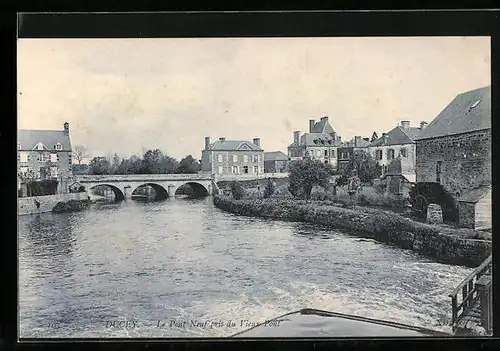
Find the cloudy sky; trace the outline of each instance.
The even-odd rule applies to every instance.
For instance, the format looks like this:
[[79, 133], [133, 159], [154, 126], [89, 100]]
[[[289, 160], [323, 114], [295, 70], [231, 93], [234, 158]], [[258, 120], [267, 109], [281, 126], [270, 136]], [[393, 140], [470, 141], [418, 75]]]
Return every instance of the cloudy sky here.
[[165, 39], [18, 39], [18, 129], [61, 129], [65, 120], [70, 123], [72, 145], [85, 145], [95, 157], [115, 152], [124, 156], [139, 155], [143, 149], [158, 148], [178, 159], [189, 154], [200, 159], [205, 136], [210, 136], [212, 141], [222, 136], [228, 139], [247, 140], [260, 136], [262, 147], [267, 151], [281, 150], [286, 153], [286, 147], [293, 141], [293, 130], [307, 131], [309, 119], [329, 115], [333, 128], [346, 140], [358, 135], [365, 137], [389, 131], [401, 120], [409, 120], [413, 126], [424, 120], [430, 122], [458, 93], [490, 85], [490, 37], [416, 38], [267, 38]]

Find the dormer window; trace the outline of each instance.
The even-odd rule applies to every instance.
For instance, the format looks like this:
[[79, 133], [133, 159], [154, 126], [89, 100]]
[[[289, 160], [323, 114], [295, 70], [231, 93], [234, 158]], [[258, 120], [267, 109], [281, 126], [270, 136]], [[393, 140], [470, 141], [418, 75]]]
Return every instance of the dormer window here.
[[59, 143], [58, 143], [54, 146], [56, 150], [62, 150], [62, 145]]
[[21, 150], [21, 144], [19, 141], [17, 144], [17, 149], [20, 150]]
[[45, 148], [43, 143], [41, 142], [40, 142], [32, 149], [40, 150], [38, 151], [43, 151]]

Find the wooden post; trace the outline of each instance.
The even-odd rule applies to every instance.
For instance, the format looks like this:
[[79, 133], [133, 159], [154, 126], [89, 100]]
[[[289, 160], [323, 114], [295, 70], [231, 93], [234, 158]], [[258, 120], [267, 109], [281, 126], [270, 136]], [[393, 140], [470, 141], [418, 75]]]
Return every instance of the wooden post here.
[[481, 312], [481, 323], [486, 332], [490, 333], [492, 328], [492, 321], [491, 288], [491, 276], [487, 275], [483, 275], [476, 283], [475, 286], [478, 293], [479, 297]]
[[457, 320], [457, 297], [455, 294], [452, 298], [452, 323], [454, 324]]

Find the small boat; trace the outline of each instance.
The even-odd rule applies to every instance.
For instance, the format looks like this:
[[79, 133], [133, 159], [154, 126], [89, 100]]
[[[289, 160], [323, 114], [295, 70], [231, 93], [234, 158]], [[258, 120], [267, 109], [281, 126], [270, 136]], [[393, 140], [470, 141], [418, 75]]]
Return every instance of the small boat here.
[[258, 324], [244, 331], [235, 334], [229, 337], [242, 338], [258, 338], [263, 337], [267, 338], [272, 337], [284, 338], [295, 337], [336, 337], [341, 338], [376, 337], [449, 337], [453, 334], [398, 323], [367, 318], [313, 309], [302, 309], [302, 310], [285, 314]]

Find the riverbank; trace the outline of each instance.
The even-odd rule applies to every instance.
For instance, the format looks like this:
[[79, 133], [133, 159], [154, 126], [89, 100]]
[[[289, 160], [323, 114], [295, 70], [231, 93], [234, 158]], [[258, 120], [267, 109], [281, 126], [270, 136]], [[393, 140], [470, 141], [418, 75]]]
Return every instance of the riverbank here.
[[297, 222], [306, 222], [325, 226], [329, 228], [342, 230], [354, 235], [372, 238], [382, 242], [395, 245], [404, 249], [409, 249], [434, 259], [438, 262], [475, 267], [482, 263], [491, 254], [491, 240], [486, 239], [489, 234], [471, 230], [448, 228], [414, 221], [394, 213], [386, 212], [381, 210], [364, 208], [348, 209], [326, 203], [317, 202], [309, 203], [299, 200], [270, 199], [242, 200], [235, 200], [231, 197], [216, 195], [212, 201], [217, 208], [239, 215], [274, 219]]
[[18, 198], [18, 215], [27, 215], [50, 212], [60, 213], [65, 212], [78, 211], [87, 208], [90, 203], [87, 192], [82, 192], [80, 193], [72, 193], [51, 195], [32, 197], [28, 197]]

